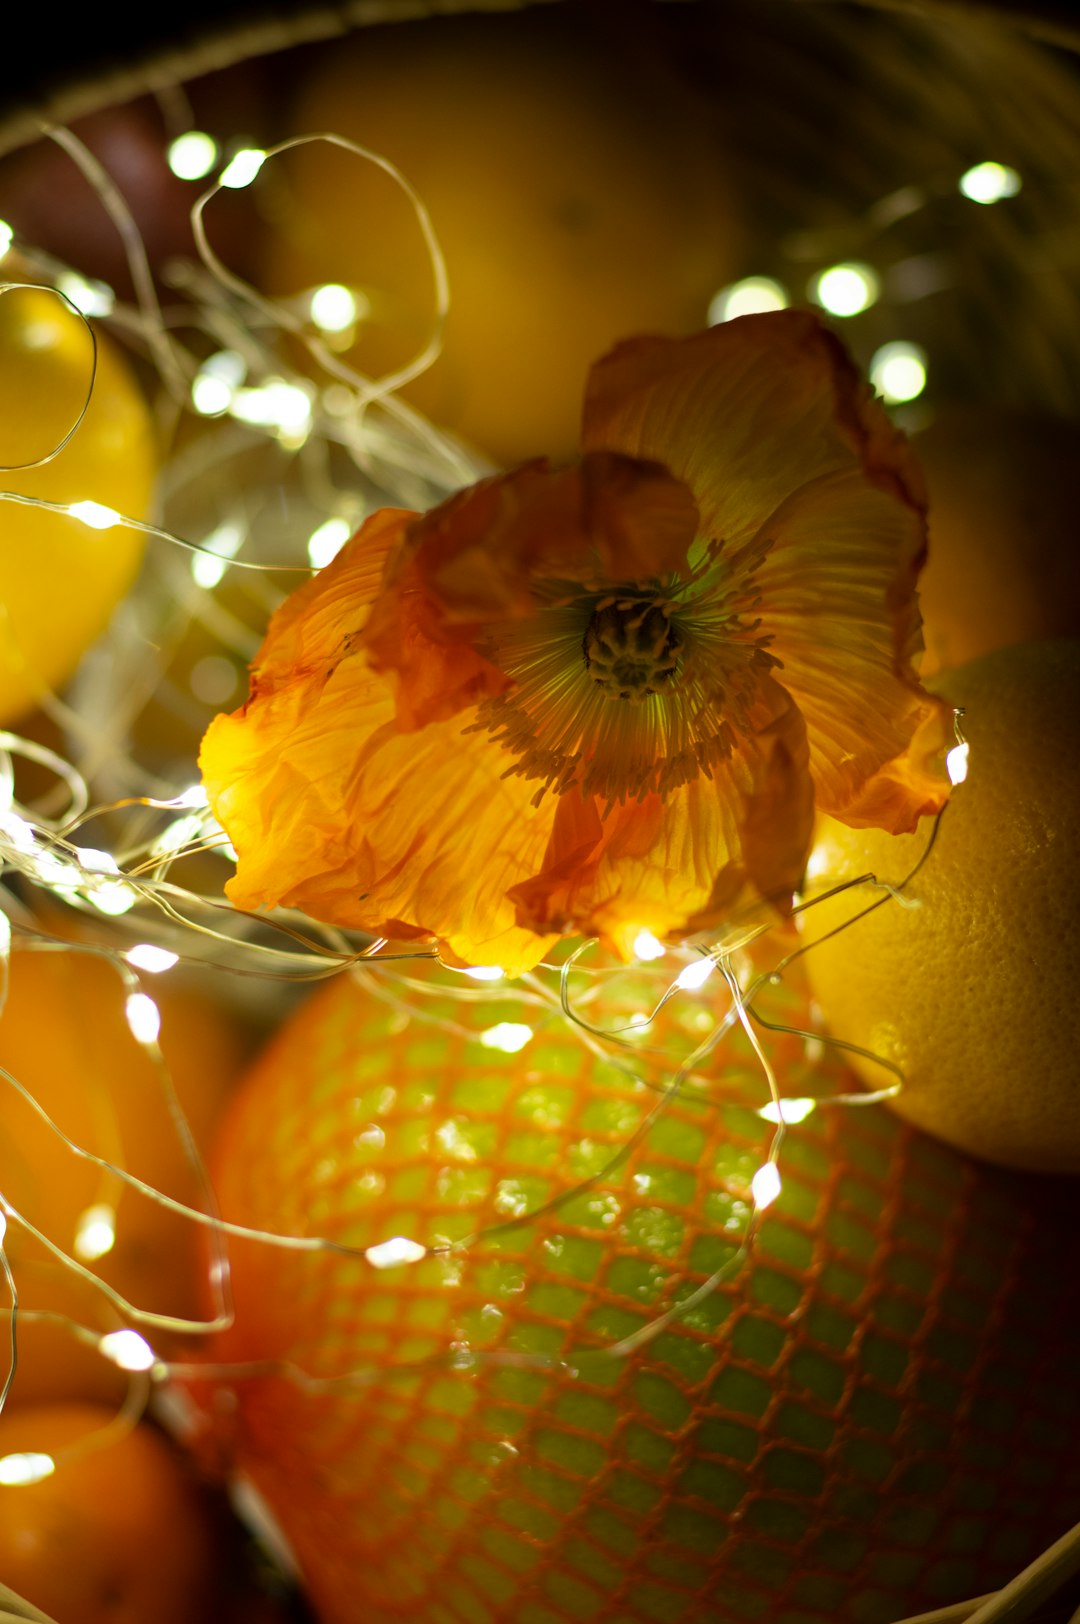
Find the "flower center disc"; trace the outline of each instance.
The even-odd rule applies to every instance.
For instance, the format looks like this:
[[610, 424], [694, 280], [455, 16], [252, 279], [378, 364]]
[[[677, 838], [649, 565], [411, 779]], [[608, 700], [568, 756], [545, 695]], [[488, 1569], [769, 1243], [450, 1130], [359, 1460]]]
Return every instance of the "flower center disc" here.
[[682, 640], [671, 622], [669, 608], [650, 601], [633, 600], [608, 603], [592, 613], [583, 641], [585, 664], [591, 679], [606, 693], [638, 704], [654, 695], [671, 691], [677, 675]]

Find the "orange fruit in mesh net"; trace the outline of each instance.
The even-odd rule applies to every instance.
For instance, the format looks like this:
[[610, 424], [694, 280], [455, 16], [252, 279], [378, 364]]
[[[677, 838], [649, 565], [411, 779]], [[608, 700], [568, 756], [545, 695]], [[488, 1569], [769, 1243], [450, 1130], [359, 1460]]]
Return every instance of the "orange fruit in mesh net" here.
[[[832, 1032], [902, 1067], [906, 1080], [894, 1108], [918, 1125], [975, 1154], [1012, 1166], [1080, 1172], [1080, 1093], [1077, 1088], [1080, 887], [1073, 830], [1080, 787], [1080, 640], [1006, 648], [938, 678], [934, 687], [965, 709], [962, 725], [971, 746], [966, 779], [955, 787], [926, 860], [903, 890], [904, 903], [864, 884], [813, 906], [801, 916], [810, 978]], [[897, 886], [929, 847], [932, 822], [924, 819], [918, 830], [902, 837], [825, 822], [810, 862], [813, 892], [871, 873]], [[869, 1088], [888, 1086], [895, 1078], [879, 1065], [855, 1054], [853, 1061]], [[823, 938], [875, 902], [881, 905], [827, 940]]]
[[[366, 983], [342, 977], [314, 997], [278, 1033], [231, 1104], [213, 1155], [216, 1185], [225, 1217], [284, 1235], [321, 1235], [387, 1262], [395, 1255], [475, 1236], [472, 1244], [399, 1267], [325, 1250], [302, 1254], [255, 1241], [231, 1240], [233, 1328], [205, 1350], [207, 1373], [192, 1387], [213, 1437], [267, 1500], [291, 1541], [321, 1624], [877, 1624], [1001, 1585], [1080, 1515], [1080, 1474], [1074, 1443], [1080, 1315], [1062, 1298], [1057, 1226], [1069, 1195], [1054, 1183], [984, 1168], [915, 1132], [879, 1107], [824, 1106], [789, 1128], [780, 1155], [783, 1190], [764, 1216], [749, 1263], [701, 1290], [728, 1266], [746, 1233], [753, 1181], [774, 1131], [758, 1108], [768, 1099], [761, 1067], [742, 1032], [720, 1033], [724, 1003], [707, 990], [680, 993], [628, 1046], [589, 1045], [557, 1002], [511, 986], [501, 995], [437, 972], [399, 982], [373, 971]], [[782, 1093], [835, 1095], [856, 1079], [818, 1042], [805, 988], [769, 988], [758, 1011], [778, 1029], [761, 1029]], [[595, 1025], [625, 1027], [669, 981], [665, 965], [572, 982], [572, 1005]], [[719, 1037], [650, 1119], [676, 1068], [705, 1037]], [[693, 1294], [700, 1295], [663, 1329], [654, 1323]]]
[[[60, 503], [92, 502], [142, 520], [147, 513], [157, 465], [150, 411], [122, 355], [98, 329], [96, 374], [93, 345], [85, 321], [58, 295], [46, 289], [14, 287], [0, 293], [0, 465], [0, 488]], [[133, 582], [143, 555], [145, 536], [120, 525], [99, 529], [72, 517], [5, 500], [0, 507], [0, 723], [31, 710], [44, 692], [66, 681], [89, 645], [105, 628], [113, 608]], [[78, 422], [76, 432], [54, 459], [39, 467], [24, 469], [16, 466], [47, 457]]]
[[921, 669], [924, 677], [1030, 639], [1080, 635], [1080, 556], [1074, 544], [1075, 469], [1080, 461], [1080, 426], [1067, 420], [1034, 416], [1002, 407], [974, 406], [943, 413], [914, 443], [928, 483], [930, 537], [929, 556], [918, 583], [926, 649]]
[[[0, 1417], [0, 1572], [6, 1585], [62, 1624], [182, 1624], [219, 1619], [216, 1598], [222, 1578], [222, 1544], [207, 1497], [188, 1466], [157, 1429], [144, 1424], [116, 1438], [102, 1432], [113, 1419], [113, 1411], [89, 1405], [57, 1404], [27, 1407]], [[54, 1457], [54, 1471], [37, 1481], [9, 1482], [13, 1457], [43, 1455]], [[81, 1448], [101, 1432], [100, 1446]]]
[[[416, 188], [428, 209], [445, 256], [451, 291], [442, 354], [425, 376], [402, 392], [419, 408], [502, 462], [577, 449], [583, 379], [591, 363], [618, 340], [642, 332], [692, 332], [703, 326], [710, 298], [732, 276], [742, 235], [710, 109], [696, 102], [678, 68], [665, 63], [663, 23], [635, 16], [650, 33], [598, 23], [583, 8], [541, 7], [483, 16], [452, 16], [367, 29], [355, 41], [336, 42], [314, 62], [290, 113], [288, 134], [334, 131], [391, 160]], [[365, 299], [349, 361], [375, 377], [405, 364], [421, 351], [432, 331], [435, 302], [431, 267], [413, 208], [391, 178], [368, 161], [321, 142], [288, 153], [266, 178], [277, 183], [264, 279], [271, 291], [291, 295], [324, 282], [354, 286]]]

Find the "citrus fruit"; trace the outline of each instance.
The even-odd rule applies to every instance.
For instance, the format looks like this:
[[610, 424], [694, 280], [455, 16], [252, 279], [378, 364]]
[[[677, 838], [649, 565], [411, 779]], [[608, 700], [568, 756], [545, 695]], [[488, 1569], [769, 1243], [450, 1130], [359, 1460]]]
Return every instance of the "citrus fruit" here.
[[[869, 873], [896, 886], [927, 856], [898, 901], [880, 888], [860, 886], [810, 908], [801, 916], [810, 978], [832, 1032], [901, 1066], [906, 1078], [895, 1109], [934, 1134], [991, 1161], [1033, 1169], [1080, 1172], [1080, 1098], [1075, 1085], [1080, 1029], [1075, 991], [1080, 974], [1080, 888], [1074, 832], [1080, 781], [1080, 641], [1057, 641], [1006, 648], [940, 677], [933, 685], [965, 711], [962, 726], [971, 746], [966, 780], [955, 786], [933, 842], [931, 819], [903, 837], [824, 822], [810, 860], [811, 894]], [[885, 1068], [855, 1054], [853, 1061], [867, 1086], [878, 1089], [895, 1081]], [[875, 902], [881, 906], [826, 941], [827, 934]]]
[[[58, 295], [46, 289], [14, 287], [0, 294], [0, 465], [0, 488], [65, 504], [89, 501], [141, 520], [148, 512], [156, 461], [151, 417], [130, 369], [104, 334], [97, 329], [97, 367], [87, 411], [73, 437], [52, 461], [31, 470], [15, 466], [45, 458], [79, 420], [92, 381], [93, 349], [86, 323]], [[114, 606], [135, 578], [146, 538], [120, 525], [97, 529], [75, 518], [7, 501], [0, 503], [0, 724], [19, 716], [69, 677], [85, 649], [104, 629]]]
[[194, 1619], [215, 1620], [220, 1541], [209, 1505], [192, 1473], [165, 1438], [150, 1425], [140, 1425], [123, 1436], [65, 1457], [62, 1451], [87, 1440], [113, 1420], [113, 1411], [88, 1405], [36, 1405], [0, 1416], [0, 1459], [25, 1453], [55, 1455], [55, 1471], [39, 1481], [15, 1484], [0, 1482], [0, 1570], [7, 1585], [63, 1624], [189, 1624]]
[[[578, 443], [582, 381], [590, 363], [621, 338], [645, 331], [688, 332], [703, 326], [710, 298], [732, 273], [741, 236], [714, 133], [714, 117], [668, 79], [661, 48], [645, 60], [629, 29], [595, 28], [582, 8], [542, 7], [492, 15], [431, 18], [369, 30], [322, 53], [308, 73], [288, 122], [288, 133], [334, 132], [376, 151], [399, 167], [426, 203], [447, 262], [451, 302], [440, 360], [404, 394], [430, 416], [504, 462], [573, 451]], [[275, 203], [263, 281], [273, 293], [293, 295], [321, 283], [346, 284], [363, 294], [365, 308], [349, 360], [375, 377], [409, 362], [428, 342], [435, 306], [431, 268], [412, 206], [388, 175], [359, 157], [319, 142], [283, 158], [286, 187]]]
[[[1070, 1196], [1055, 1184], [980, 1167], [875, 1107], [821, 1107], [789, 1130], [779, 1157], [783, 1186], [743, 1270], [700, 1290], [735, 1257], [773, 1130], [757, 1109], [768, 1096], [760, 1066], [742, 1033], [719, 1035], [719, 995], [681, 992], [651, 1030], [596, 1052], [551, 1003], [513, 987], [501, 997], [441, 974], [399, 982], [376, 970], [368, 984], [339, 978], [282, 1027], [232, 1101], [213, 1154], [222, 1212], [248, 1225], [378, 1250], [370, 1257], [231, 1242], [235, 1324], [205, 1354], [223, 1362], [192, 1388], [214, 1437], [262, 1493], [293, 1546], [321, 1624], [482, 1619], [488, 1624], [730, 1624], [753, 1617], [779, 1624], [879, 1624], [1000, 1585], [1080, 1514], [1080, 1472], [1073, 1443], [1080, 1317], [1061, 1291], [1055, 1227]], [[856, 1079], [811, 1037], [761, 1030], [784, 1094], [836, 1094]], [[640, 969], [571, 982], [573, 1008], [598, 1026], [627, 1026], [671, 979], [663, 966], [643, 989]], [[783, 1027], [809, 1027], [809, 994], [796, 986], [763, 994], [759, 1013]], [[720, 1039], [673, 1100], [647, 1121], [677, 1063], [708, 1036]], [[390, 1260], [471, 1235], [473, 1243], [391, 1268]], [[656, 1317], [701, 1291], [666, 1328]]]
[[[133, 1173], [167, 1195], [200, 1205], [200, 1188], [169, 1112], [165, 1085], [150, 1055], [138, 1044], [125, 1019], [126, 990], [117, 972], [99, 957], [69, 948], [45, 952], [18, 947], [11, 953], [9, 997], [0, 1015], [0, 1061], [73, 1141]], [[196, 1269], [197, 1237], [191, 1224], [70, 1153], [6, 1079], [0, 1083], [0, 1185], [7, 1200], [67, 1253], [73, 1253], [138, 1308], [183, 1316], [197, 1311]], [[207, 1145], [212, 1122], [241, 1063], [244, 1041], [232, 1022], [198, 992], [145, 978], [161, 1013], [161, 1049], [197, 1142]], [[10, 1219], [5, 1242], [19, 1281], [27, 1268], [25, 1308], [67, 1307], [84, 1325], [113, 1329], [95, 1317], [106, 1311], [103, 1300], [94, 1312], [85, 1293], [64, 1282], [63, 1268]], [[33, 1345], [50, 1350], [46, 1367], [26, 1360], [13, 1388], [13, 1400], [43, 1396], [84, 1396], [86, 1377], [73, 1354], [64, 1387], [62, 1332], [26, 1329]], [[84, 1243], [96, 1208], [114, 1229], [114, 1243], [104, 1252]], [[90, 1374], [89, 1396], [100, 1396], [99, 1375]]]
[[[90, 1340], [82, 1341], [73, 1332], [72, 1323], [96, 1338], [124, 1328], [126, 1321], [93, 1284], [78, 1277], [56, 1259], [24, 1255], [10, 1222], [6, 1238], [19, 1294], [17, 1329], [18, 1365], [7, 1403], [10, 1408], [34, 1404], [76, 1401], [109, 1407], [115, 1414], [129, 1391], [130, 1377], [100, 1353]], [[0, 1361], [0, 1382], [7, 1376], [7, 1358]]]
[[926, 644], [922, 675], [959, 665], [999, 648], [1032, 639], [1080, 634], [1080, 558], [1073, 543], [1075, 470], [1080, 460], [1080, 425], [1062, 419], [1038, 417], [1003, 407], [973, 406], [944, 413], [914, 441], [926, 475], [930, 501], [930, 544], [928, 561], [918, 583]]

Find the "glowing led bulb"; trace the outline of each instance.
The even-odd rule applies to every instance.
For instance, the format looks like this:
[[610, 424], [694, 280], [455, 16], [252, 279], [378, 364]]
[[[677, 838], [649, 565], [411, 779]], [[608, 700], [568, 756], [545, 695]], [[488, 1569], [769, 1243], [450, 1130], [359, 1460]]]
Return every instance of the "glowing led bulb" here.
[[969, 745], [966, 741], [958, 744], [948, 751], [946, 755], [946, 767], [950, 781], [954, 785], [961, 783], [966, 779], [968, 769]]
[[502, 1022], [480, 1033], [480, 1042], [484, 1047], [496, 1049], [506, 1053], [515, 1053], [523, 1049], [533, 1036], [533, 1030], [527, 1025], [519, 1023]]
[[87, 899], [101, 913], [109, 917], [119, 917], [131, 910], [138, 900], [138, 893], [132, 887], [121, 881], [97, 885], [85, 892]]
[[985, 205], [1016, 195], [1021, 188], [1021, 178], [1014, 169], [996, 162], [988, 161], [975, 165], [963, 174], [958, 183], [960, 192], [970, 200]]
[[191, 387], [192, 404], [198, 414], [210, 417], [219, 416], [226, 412], [231, 404], [233, 392], [229, 385], [222, 379], [200, 373], [193, 381]]
[[139, 943], [128, 950], [124, 956], [127, 962], [134, 967], [153, 974], [158, 974], [174, 966], [178, 961], [178, 954], [149, 943]]
[[278, 378], [271, 378], [258, 387], [237, 390], [232, 399], [231, 408], [233, 416], [254, 426], [273, 428], [285, 437], [305, 436], [311, 426], [312, 412], [312, 397], [303, 386]]
[[2, 1246], [6, 1235], [7, 1223], [6, 1215], [0, 1210], [0, 1246]]
[[0, 219], [0, 258], [1, 260], [10, 248], [14, 238], [14, 233], [10, 225], [4, 220]]
[[95, 1204], [85, 1209], [77, 1219], [73, 1246], [76, 1256], [87, 1262], [92, 1262], [104, 1256], [113, 1249], [116, 1237], [114, 1208], [106, 1204]]
[[20, 1452], [6, 1455], [0, 1459], [0, 1485], [11, 1486], [23, 1486], [39, 1482], [51, 1475], [55, 1470], [55, 1461], [49, 1454], [38, 1452]]
[[866, 309], [876, 301], [879, 291], [879, 280], [872, 267], [859, 263], [846, 263], [833, 266], [819, 274], [811, 284], [811, 295], [831, 314], [841, 317], [851, 317]]
[[204, 361], [191, 386], [192, 405], [200, 415], [218, 416], [229, 410], [236, 391], [243, 382], [247, 373], [247, 363], [239, 351], [223, 350], [215, 353]]
[[324, 522], [309, 537], [307, 548], [309, 559], [314, 568], [321, 569], [331, 562], [352, 533], [352, 528], [347, 520], [336, 516]]
[[259, 149], [242, 149], [235, 154], [219, 177], [220, 185], [232, 189], [240, 189], [252, 183], [258, 174], [266, 160], [266, 152]]
[[759, 1116], [772, 1123], [796, 1124], [806, 1119], [816, 1107], [816, 1101], [808, 1097], [796, 1097], [781, 1100], [780, 1102], [770, 1101], [759, 1109]]
[[112, 313], [115, 303], [115, 294], [111, 287], [99, 280], [84, 278], [71, 270], [58, 275], [56, 282], [57, 289], [82, 315], [90, 317], [107, 317]]
[[675, 985], [679, 988], [685, 990], [697, 990], [708, 980], [716, 968], [714, 960], [708, 957], [703, 957], [698, 960], [686, 966], [677, 977]]
[[83, 500], [70, 505], [67, 512], [91, 528], [105, 531], [120, 522], [121, 515], [112, 508], [91, 500]]
[[768, 1207], [775, 1201], [781, 1192], [781, 1181], [778, 1167], [770, 1160], [757, 1169], [751, 1181], [751, 1192], [758, 1210]]
[[159, 1007], [147, 994], [135, 993], [126, 998], [125, 1013], [129, 1028], [138, 1042], [145, 1044], [155, 1043], [159, 1035], [161, 1021]]
[[898, 404], [915, 399], [924, 389], [926, 382], [926, 353], [917, 345], [904, 341], [896, 341], [882, 346], [871, 359], [869, 374], [873, 386], [888, 404]]
[[192, 555], [191, 564], [192, 577], [200, 587], [209, 590], [216, 586], [225, 574], [228, 560], [238, 552], [243, 540], [243, 533], [238, 525], [225, 522], [203, 540], [202, 547], [206, 550]]
[[322, 330], [329, 332], [343, 332], [355, 323], [358, 314], [357, 301], [351, 290], [340, 284], [326, 284], [316, 289], [311, 296], [309, 309], [313, 323]]
[[210, 172], [217, 160], [219, 147], [213, 137], [202, 131], [190, 130], [175, 138], [167, 148], [167, 162], [172, 173], [182, 180], [194, 180], [202, 178]]
[[708, 308], [707, 323], [713, 325], [747, 315], [784, 309], [790, 304], [786, 289], [774, 279], [762, 276], [751, 276], [730, 285], [715, 295]]
[[30, 854], [36, 851], [36, 842], [32, 825], [16, 813], [9, 810], [0, 811], [0, 836], [4, 836], [15, 849], [25, 854]]
[[496, 981], [503, 978], [503, 971], [497, 966], [472, 966], [464, 969], [464, 974], [477, 981]]
[[369, 1263], [377, 1269], [386, 1269], [414, 1263], [423, 1259], [427, 1254], [426, 1247], [406, 1237], [398, 1236], [367, 1248], [364, 1255]]
[[119, 1368], [131, 1372], [149, 1371], [158, 1361], [151, 1347], [141, 1335], [132, 1329], [121, 1329], [103, 1335], [98, 1342], [98, 1350]]
[[94, 872], [119, 874], [119, 866], [111, 853], [102, 849], [83, 847], [79, 849], [79, 859], [83, 867]]
[[636, 958], [642, 961], [651, 961], [664, 956], [666, 950], [663, 944], [648, 929], [642, 929], [636, 935], [633, 942], [633, 952]]
[[157, 857], [167, 856], [200, 839], [204, 831], [204, 820], [202, 816], [192, 813], [173, 821], [155, 840], [151, 848], [151, 854]]

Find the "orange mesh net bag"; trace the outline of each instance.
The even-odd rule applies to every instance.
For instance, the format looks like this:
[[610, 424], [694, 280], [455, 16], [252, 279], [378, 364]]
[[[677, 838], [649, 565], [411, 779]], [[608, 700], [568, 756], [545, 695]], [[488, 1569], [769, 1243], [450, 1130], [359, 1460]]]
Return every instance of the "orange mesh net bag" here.
[[[981, 1167], [901, 1125], [879, 1106], [823, 1105], [786, 1131], [780, 1197], [764, 1211], [750, 1256], [743, 1258], [756, 1175], [775, 1135], [759, 1060], [741, 1026], [725, 1031], [721, 994], [678, 992], [649, 1031], [618, 1043], [584, 1034], [559, 1012], [515, 993], [461, 992], [444, 973], [391, 1000], [373, 982], [344, 979], [316, 996], [282, 1030], [240, 1090], [217, 1146], [214, 1177], [226, 1219], [263, 1230], [324, 1235], [333, 1246], [304, 1256], [237, 1239], [231, 1249], [236, 1321], [206, 1355], [222, 1364], [216, 1389], [198, 1391], [218, 1443], [264, 1495], [297, 1555], [321, 1619], [564, 1622], [568, 1620], [879, 1624], [1000, 1586], [1077, 1518], [1080, 1499], [1074, 1438], [1080, 1318], [1062, 1280], [1059, 1238], [1070, 1185]], [[796, 985], [759, 994], [760, 1038], [784, 1095], [833, 1097], [853, 1087], [842, 1062], [813, 1036], [806, 996]], [[589, 1027], [628, 1030], [658, 990], [641, 975], [609, 972], [590, 991]]]

